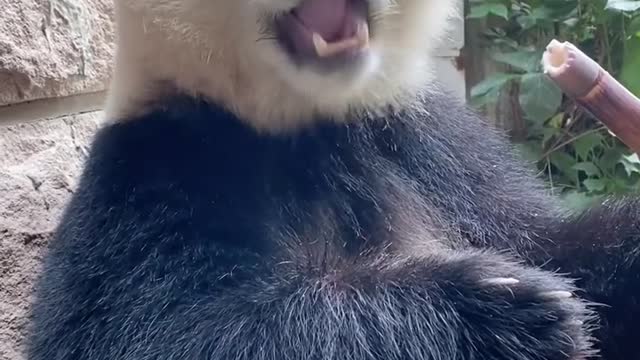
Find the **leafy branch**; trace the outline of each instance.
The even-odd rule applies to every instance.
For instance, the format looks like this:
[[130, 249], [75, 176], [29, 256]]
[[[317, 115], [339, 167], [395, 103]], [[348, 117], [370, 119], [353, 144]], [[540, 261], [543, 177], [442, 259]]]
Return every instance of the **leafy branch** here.
[[483, 39], [493, 62], [502, 66], [505, 70], [488, 76], [471, 89], [471, 103], [479, 107], [495, 105], [504, 94], [512, 98], [508, 102], [518, 106], [527, 126], [527, 139], [517, 144], [523, 154], [544, 175], [555, 192], [560, 192], [575, 205], [605, 194], [636, 192], [640, 190], [640, 160], [597, 121], [562, 94], [559, 88], [543, 74], [540, 60], [546, 44], [554, 38], [573, 42], [600, 64], [634, 93], [640, 95], [640, 0], [470, 0], [469, 19], [486, 19], [497, 25], [486, 30]]

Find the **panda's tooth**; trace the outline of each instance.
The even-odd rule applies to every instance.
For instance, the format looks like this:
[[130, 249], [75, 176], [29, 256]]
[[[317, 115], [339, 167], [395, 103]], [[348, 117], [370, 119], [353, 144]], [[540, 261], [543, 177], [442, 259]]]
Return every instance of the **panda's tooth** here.
[[367, 23], [362, 23], [358, 25], [356, 33], [353, 37], [336, 42], [332, 42], [328, 43], [319, 33], [312, 33], [312, 39], [316, 52], [319, 57], [328, 57], [339, 53], [351, 48], [366, 48], [369, 43], [369, 33]]
[[328, 55], [328, 44], [320, 34], [314, 32], [312, 35], [312, 38], [317, 55], [321, 57], [324, 57]]
[[358, 24], [358, 25], [356, 33], [356, 37], [358, 41], [360, 48], [366, 48], [368, 47], [370, 38], [369, 33], [369, 28], [367, 23], [366, 22], [362, 22]]

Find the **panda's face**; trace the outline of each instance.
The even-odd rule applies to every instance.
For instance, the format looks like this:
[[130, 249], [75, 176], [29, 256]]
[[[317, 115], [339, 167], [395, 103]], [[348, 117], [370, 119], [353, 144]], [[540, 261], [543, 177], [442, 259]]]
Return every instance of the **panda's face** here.
[[350, 96], [358, 97], [368, 90], [373, 90], [387, 80], [389, 88], [406, 80], [406, 77], [420, 78], [420, 73], [426, 71], [428, 51], [441, 36], [451, 7], [452, 0], [244, 0], [245, 5], [252, 8], [257, 26], [255, 34], [248, 34], [248, 41], [256, 40], [256, 55], [272, 65], [287, 82], [300, 92], [319, 99]]
[[[373, 104], [384, 106], [428, 80], [430, 51], [442, 36], [455, 0], [118, 0], [142, 14], [146, 33], [149, 24], [160, 24], [175, 41], [158, 47], [176, 49], [154, 49], [154, 54], [165, 50], [169, 56], [179, 58], [180, 76], [186, 78], [189, 71], [194, 72], [187, 87], [206, 82], [220, 88], [208, 92], [250, 116], [258, 112], [264, 117], [299, 117], [311, 112], [337, 116], [352, 108], [368, 108]], [[187, 56], [194, 57], [194, 52], [208, 68], [186, 61]], [[149, 46], [149, 37], [129, 47], [134, 51], [140, 46]], [[169, 61], [162, 56], [153, 55], [146, 62]], [[180, 46], [190, 43], [189, 52]], [[205, 82], [196, 77], [211, 76]]]

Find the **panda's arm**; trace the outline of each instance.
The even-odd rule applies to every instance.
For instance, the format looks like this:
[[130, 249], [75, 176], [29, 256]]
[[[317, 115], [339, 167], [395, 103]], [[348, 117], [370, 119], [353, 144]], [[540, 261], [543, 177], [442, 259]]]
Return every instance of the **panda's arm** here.
[[577, 278], [577, 285], [585, 291], [584, 296], [592, 301], [604, 305], [597, 308], [601, 318], [601, 325], [597, 335], [604, 359], [635, 358], [639, 353], [637, 339], [640, 323], [640, 199], [619, 199], [607, 201], [586, 211], [572, 219], [566, 219], [559, 223], [551, 242], [539, 258], [541, 262], [546, 262], [546, 266]]
[[[440, 254], [416, 261], [387, 260], [320, 278], [292, 269], [263, 268], [240, 286], [223, 287], [208, 295], [191, 292], [181, 293], [180, 279], [187, 279], [195, 269], [186, 267], [152, 283], [134, 283], [129, 292], [114, 292], [121, 300], [109, 303], [119, 307], [105, 312], [87, 312], [87, 308], [98, 307], [98, 299], [83, 298], [80, 304], [70, 294], [57, 293], [66, 299], [53, 310], [39, 316], [30, 348], [30, 360], [84, 359], [92, 355], [95, 360], [111, 359], [124, 350], [130, 358], [145, 358], [152, 354], [158, 359], [233, 359], [272, 360], [286, 358], [338, 359], [348, 354], [349, 359], [367, 359], [554, 360], [581, 359], [588, 354], [590, 340], [583, 324], [591, 318], [583, 303], [567, 296], [574, 289], [564, 280], [541, 271], [527, 268], [488, 253], [465, 252], [455, 256]], [[101, 281], [101, 289], [121, 289], [128, 279], [118, 282]], [[145, 294], [140, 300], [130, 294]], [[111, 349], [97, 354], [94, 349]], [[241, 265], [236, 271], [241, 273], [245, 270]]]
[[[245, 295], [229, 290], [230, 299], [223, 301], [228, 308], [213, 309], [217, 323], [211, 330], [211, 339], [225, 339], [226, 348], [221, 348], [214, 358], [240, 358], [243, 351], [256, 355], [263, 353], [289, 354], [291, 358], [303, 358], [305, 354], [313, 354], [321, 359], [334, 359], [348, 353], [352, 359], [477, 359], [488, 360], [579, 359], [589, 354], [590, 338], [585, 331], [591, 318], [582, 301], [568, 297], [573, 288], [564, 280], [545, 272], [524, 267], [500, 256], [485, 252], [470, 251], [456, 254], [433, 254], [428, 258], [405, 261], [388, 259], [315, 280], [304, 276], [295, 279], [275, 277], [263, 283], [266, 288], [247, 288]], [[176, 329], [174, 333], [184, 333], [185, 329]]]
[[[401, 132], [389, 142], [405, 145], [398, 152], [408, 149], [401, 158], [404, 169], [421, 179], [429, 191], [429, 200], [442, 204], [440, 208], [475, 246], [510, 250], [519, 254], [531, 265], [542, 266], [578, 279], [578, 287], [583, 289], [582, 296], [606, 305], [598, 308], [602, 320], [597, 335], [605, 359], [630, 358], [637, 357], [636, 335], [640, 321], [640, 200], [625, 200], [608, 202], [572, 219], [567, 217], [559, 201], [550, 196], [540, 180], [513, 154], [513, 149], [481, 123], [477, 116], [451, 104], [450, 100], [434, 97], [429, 104], [430, 113], [425, 117], [425, 126], [415, 131]], [[413, 138], [414, 134], [420, 135], [418, 141]]]

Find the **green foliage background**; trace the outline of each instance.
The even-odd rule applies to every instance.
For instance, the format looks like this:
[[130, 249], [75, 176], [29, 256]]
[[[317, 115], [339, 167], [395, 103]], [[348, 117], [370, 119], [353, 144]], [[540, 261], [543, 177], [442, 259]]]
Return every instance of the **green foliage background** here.
[[533, 163], [550, 184], [554, 192], [559, 193], [573, 206], [580, 207], [605, 194], [622, 194], [640, 191], [640, 159], [616, 138], [600, 123], [564, 96], [558, 88], [542, 73], [541, 58], [546, 45], [553, 39], [572, 42], [594, 59], [636, 95], [640, 95], [640, 1], [608, 0], [541, 0], [535, 1], [491, 0], [469, 0], [469, 20], [484, 18], [494, 26], [489, 28], [484, 35], [492, 60], [503, 65], [506, 70], [487, 77], [471, 89], [471, 102], [479, 107], [497, 102], [499, 95], [509, 89], [517, 90], [508, 92], [523, 114], [527, 125], [527, 140], [518, 144], [524, 156]]

